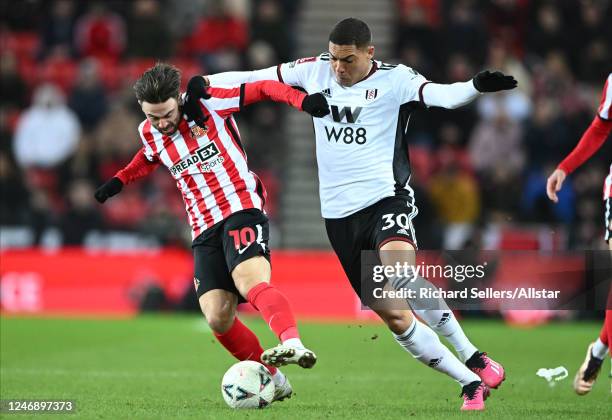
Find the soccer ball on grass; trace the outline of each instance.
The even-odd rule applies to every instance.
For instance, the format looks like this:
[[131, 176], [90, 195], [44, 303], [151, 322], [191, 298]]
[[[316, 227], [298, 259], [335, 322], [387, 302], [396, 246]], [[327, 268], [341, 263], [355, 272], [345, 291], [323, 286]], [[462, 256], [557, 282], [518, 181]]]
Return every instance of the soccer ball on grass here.
[[274, 396], [275, 388], [271, 374], [265, 366], [255, 361], [242, 361], [235, 364], [229, 368], [223, 377], [221, 387], [221, 392], [226, 403], [232, 408], [266, 408], [272, 401]]

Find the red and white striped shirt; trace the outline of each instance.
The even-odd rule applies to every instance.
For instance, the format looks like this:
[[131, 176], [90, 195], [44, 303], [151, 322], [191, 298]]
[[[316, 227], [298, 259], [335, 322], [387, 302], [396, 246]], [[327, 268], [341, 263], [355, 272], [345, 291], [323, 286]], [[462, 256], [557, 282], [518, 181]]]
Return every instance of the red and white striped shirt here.
[[236, 212], [253, 208], [263, 210], [265, 199], [265, 189], [257, 176], [249, 170], [245, 153], [241, 144], [239, 132], [232, 114], [239, 111], [243, 106], [266, 99], [287, 103], [300, 109], [305, 94], [278, 82], [262, 81], [229, 88], [212, 87], [207, 89], [212, 98], [199, 100], [202, 110], [207, 119], [205, 129], [182, 118], [175, 133], [170, 136], [163, 134], [153, 127], [149, 120], [144, 121], [138, 126], [143, 148], [127, 167], [117, 173], [117, 177], [127, 184], [150, 173], [161, 163], [167, 167], [182, 195], [194, 239], [206, 230]]

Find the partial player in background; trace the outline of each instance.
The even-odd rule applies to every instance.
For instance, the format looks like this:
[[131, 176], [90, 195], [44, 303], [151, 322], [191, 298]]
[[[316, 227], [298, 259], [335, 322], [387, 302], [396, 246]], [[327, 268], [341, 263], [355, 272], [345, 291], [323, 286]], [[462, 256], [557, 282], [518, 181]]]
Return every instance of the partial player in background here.
[[[550, 200], [556, 203], [558, 202], [557, 192], [562, 188], [563, 183], [567, 176], [580, 166], [596, 152], [610, 136], [612, 128], [612, 122], [610, 112], [612, 101], [612, 73], [610, 73], [606, 81], [603, 91], [600, 105], [597, 114], [574, 149], [559, 165], [547, 179], [547, 194]], [[610, 350], [610, 339], [612, 339], [612, 310], [606, 310], [605, 320], [599, 338], [588, 346], [586, 356], [574, 379], [573, 386], [578, 395], [584, 395], [590, 392], [597, 378], [606, 355]], [[604, 183], [603, 198], [605, 205], [605, 239], [612, 252], [612, 162], [609, 173]], [[609, 295], [609, 304], [612, 297]]]
[[[316, 363], [316, 355], [303, 345], [288, 300], [280, 291], [270, 284], [271, 270], [268, 243], [268, 220], [264, 213], [265, 190], [258, 177], [249, 169], [233, 114], [249, 104], [267, 99], [285, 103], [319, 118], [329, 112], [323, 95], [307, 95], [280, 83], [266, 81], [223, 88], [205, 87], [203, 81], [192, 81], [189, 89], [198, 95], [180, 97], [180, 71], [169, 64], [159, 63], [144, 73], [134, 86], [137, 98], [146, 117], [138, 128], [143, 147], [128, 165], [96, 191], [95, 198], [101, 203], [121, 191], [123, 186], [149, 174], [162, 164], [167, 167], [182, 195], [192, 232], [194, 260], [194, 284], [202, 310], [216, 338], [236, 359], [259, 361], [263, 350], [256, 335], [236, 317], [237, 303], [248, 301], [257, 309], [271, 329], [292, 353], [286, 361], [309, 369]], [[292, 388], [285, 376], [274, 366], [268, 365], [276, 386], [275, 401], [292, 396]], [[186, 120], [184, 112], [197, 107], [200, 117], [197, 122]]]
[[[277, 80], [313, 93], [320, 92], [326, 96], [332, 113], [314, 121], [320, 189], [321, 208], [329, 239], [354, 290], [367, 306], [362, 289], [361, 251], [376, 251], [383, 265], [415, 265], [416, 240], [412, 220], [417, 213], [413, 192], [409, 184], [411, 169], [408, 154], [408, 125], [412, 111], [432, 106], [455, 108], [469, 103], [484, 93], [516, 88], [515, 78], [496, 72], [483, 71], [469, 81], [445, 85], [433, 83], [409, 67], [375, 61], [369, 26], [361, 20], [348, 18], [337, 23], [329, 37], [328, 52], [258, 71], [225, 73], [208, 76], [211, 85], [240, 83], [258, 80]], [[419, 302], [409, 301], [413, 310], [429, 327], [417, 320], [410, 310], [387, 307], [372, 308], [387, 325], [396, 341], [415, 358], [431, 368], [449, 375], [462, 386], [463, 410], [482, 410], [490, 387], [498, 387], [505, 378], [504, 368], [475, 347], [466, 336], [450, 309], [419, 308]], [[263, 360], [273, 364], [282, 362], [286, 350], [281, 346], [263, 354]], [[461, 361], [441, 342], [436, 333], [446, 338], [454, 347]], [[392, 278], [392, 285], [403, 287], [409, 278]]]

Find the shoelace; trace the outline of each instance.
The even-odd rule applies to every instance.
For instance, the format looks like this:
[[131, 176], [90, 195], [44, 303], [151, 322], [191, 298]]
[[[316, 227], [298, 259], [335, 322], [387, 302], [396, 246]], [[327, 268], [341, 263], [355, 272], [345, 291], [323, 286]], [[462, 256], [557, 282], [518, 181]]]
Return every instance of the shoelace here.
[[472, 385], [470, 384], [465, 386], [462, 390], [461, 397], [467, 397], [468, 400], [473, 400], [476, 396], [476, 395], [478, 388], [482, 385], [479, 383], [476, 385]]

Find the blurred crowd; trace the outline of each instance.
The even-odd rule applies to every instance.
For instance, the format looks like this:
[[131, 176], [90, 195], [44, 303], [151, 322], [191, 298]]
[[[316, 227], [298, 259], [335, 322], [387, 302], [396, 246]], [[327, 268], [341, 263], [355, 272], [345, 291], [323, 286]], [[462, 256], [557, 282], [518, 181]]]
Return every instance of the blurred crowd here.
[[[190, 75], [260, 68], [295, 59], [295, 23], [303, 6], [299, 0], [142, 0], [126, 1], [26, 0], [2, 3], [0, 27], [0, 136], [0, 221], [3, 245], [105, 245], [104, 240], [125, 242], [127, 237], [104, 234], [110, 232], [137, 232], [145, 244], [182, 245], [188, 236], [183, 204], [170, 176], [163, 169], [99, 207], [92, 198], [94, 189], [126, 164], [141, 145], [136, 129], [143, 116], [131, 90], [134, 80], [157, 60], [172, 62], [184, 72], [184, 85]], [[594, 116], [606, 76], [612, 69], [612, 25], [606, 24], [612, 11], [610, 1], [466, 0], [395, 0], [397, 15], [393, 56], [436, 82], [466, 81], [483, 68], [497, 68], [518, 78], [518, 90], [483, 97], [470, 106], [451, 111], [439, 109], [418, 112], [411, 120], [411, 160], [414, 172], [412, 180], [420, 210], [416, 223], [421, 248], [457, 249], [486, 242], [492, 226], [515, 226], [515, 246], [541, 248], [541, 232], [558, 247], [595, 248], [602, 246], [603, 225], [602, 186], [612, 155], [611, 141], [566, 183], [555, 206], [545, 196], [545, 178], [573, 147]], [[284, 167], [284, 108], [274, 104], [258, 104], [240, 116], [239, 125], [249, 153], [249, 163], [266, 185], [270, 198], [267, 211], [275, 221]]]
[[603, 183], [612, 159], [612, 142], [608, 141], [601, 150], [566, 182], [556, 206], [548, 200], [545, 192], [546, 178], [576, 144], [596, 113], [605, 81], [612, 68], [612, 27], [609, 23], [611, 1], [569, 0], [562, 1], [514, 0], [477, 1], [473, 0], [396, 0], [398, 8], [394, 47], [397, 60], [414, 68], [433, 81], [450, 83], [467, 80], [483, 68], [497, 69], [515, 76], [520, 86], [514, 90], [482, 97], [470, 106], [451, 111], [436, 109], [420, 112], [411, 119], [413, 180], [420, 210], [416, 221], [420, 247], [426, 249], [461, 249], [472, 246], [538, 249], [580, 248], [596, 249], [606, 246], [603, 241], [604, 223]]
[[[144, 117], [131, 89], [134, 81], [157, 60], [169, 61], [183, 72], [183, 90], [190, 76], [232, 70], [267, 67], [289, 59], [293, 46], [292, 34], [289, 30], [299, 2], [284, 0], [189, 0], [80, 1], [70, 0], [25, 0], [17, 2], [2, 2], [0, 29], [1, 60], [0, 75], [1, 102], [0, 107], [0, 168], [2, 244], [6, 246], [59, 245], [125, 246], [126, 240], [134, 245], [184, 245], [189, 238], [183, 203], [171, 177], [162, 169], [101, 206], [93, 200], [94, 189], [127, 163], [142, 145], [136, 130]], [[275, 218], [283, 149], [282, 132], [283, 108], [274, 104], [260, 104], [241, 114], [240, 126], [251, 166], [267, 186], [269, 197], [268, 213]]]

